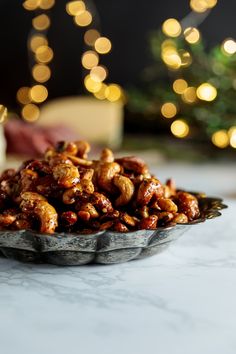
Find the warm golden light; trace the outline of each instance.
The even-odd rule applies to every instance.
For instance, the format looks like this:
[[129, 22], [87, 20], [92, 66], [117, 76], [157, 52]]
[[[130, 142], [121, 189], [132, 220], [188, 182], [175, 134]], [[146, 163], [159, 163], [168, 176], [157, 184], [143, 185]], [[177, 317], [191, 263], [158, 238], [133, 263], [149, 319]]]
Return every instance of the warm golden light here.
[[190, 6], [192, 10], [196, 12], [201, 13], [205, 12], [208, 8], [208, 5], [206, 0], [191, 0], [190, 2]]
[[48, 44], [48, 42], [45, 36], [37, 34], [38, 35], [33, 35], [30, 40], [29, 44], [30, 48], [33, 52], [37, 52], [35, 51], [41, 46], [47, 46]]
[[96, 66], [98, 65], [99, 59], [98, 54], [96, 52], [92, 51], [87, 51], [82, 55], [82, 59], [81, 59], [83, 67], [87, 69], [91, 69]]
[[87, 45], [92, 46], [94, 45], [96, 40], [100, 37], [100, 33], [96, 30], [94, 29], [90, 29], [86, 31], [84, 35], [84, 40]]
[[101, 38], [98, 38], [95, 42], [94, 46], [96, 51], [101, 54], [105, 54], [109, 52], [110, 51], [112, 46], [110, 40], [108, 38], [104, 37], [99, 37]]
[[102, 85], [101, 82], [97, 82], [92, 79], [90, 75], [87, 75], [84, 80], [84, 84], [86, 88], [89, 92], [94, 93], [98, 92], [101, 88]]
[[42, 83], [46, 82], [50, 79], [51, 75], [51, 71], [49, 67], [43, 64], [36, 64], [32, 69], [32, 75], [35, 80], [36, 81]]
[[198, 29], [193, 27], [189, 27], [184, 30], [184, 36], [186, 41], [191, 44], [195, 44], [195, 43], [199, 42], [200, 38], [200, 33]]
[[216, 98], [217, 94], [217, 92], [216, 88], [212, 85], [208, 83], [202, 83], [197, 89], [197, 97], [202, 100], [207, 101], [212, 101]]
[[183, 120], [175, 120], [171, 125], [171, 130], [172, 134], [179, 138], [183, 138], [187, 136], [189, 133], [189, 127], [187, 123]]
[[27, 104], [31, 102], [30, 93], [30, 88], [28, 87], [22, 87], [18, 89], [16, 97], [18, 102], [21, 104]]
[[175, 70], [180, 68], [181, 66], [181, 59], [175, 48], [171, 47], [167, 47], [163, 49], [162, 52], [161, 57], [162, 55], [162, 59], [166, 65], [170, 67], [170, 68]]
[[38, 47], [36, 51], [35, 56], [36, 60], [41, 63], [49, 63], [53, 58], [53, 50], [48, 46], [45, 45]]
[[75, 23], [79, 26], [84, 27], [89, 25], [92, 21], [92, 16], [90, 12], [86, 10], [86, 11], [80, 13], [74, 17]]
[[222, 52], [227, 55], [232, 55], [236, 53], [236, 42], [232, 39], [226, 39], [223, 43], [221, 47]]
[[42, 14], [40, 15], [39, 15], [32, 20], [32, 24], [35, 29], [40, 31], [42, 30], [46, 30], [50, 25], [50, 19], [46, 14]]
[[174, 37], [178, 37], [181, 33], [181, 26], [179, 22], [175, 19], [173, 18], [169, 18], [171, 19], [168, 19], [163, 23], [162, 28], [163, 33], [167, 35], [167, 36]]
[[177, 113], [177, 108], [175, 104], [171, 102], [167, 102], [162, 105], [161, 110], [162, 115], [166, 118], [173, 118]]
[[106, 98], [111, 102], [114, 102], [119, 100], [120, 98], [121, 100], [122, 92], [120, 86], [116, 84], [109, 84], [105, 91]]
[[85, 3], [82, 1], [71, 1], [66, 4], [66, 10], [69, 15], [74, 16], [75, 16], [85, 11], [86, 10]]
[[188, 87], [183, 93], [181, 96], [182, 100], [186, 103], [191, 104], [196, 102], [197, 98], [196, 92], [196, 88], [194, 87]]
[[26, 104], [22, 109], [21, 113], [23, 118], [28, 121], [31, 122], [35, 121], [39, 118], [40, 112], [39, 108], [34, 104]]
[[107, 85], [103, 83], [102, 83], [100, 88], [99, 91], [94, 93], [94, 95], [97, 99], [102, 100], [106, 99], [106, 93]]
[[185, 90], [186, 90], [188, 86], [187, 82], [183, 79], [178, 79], [174, 81], [173, 86], [173, 90], [178, 94], [183, 94]]
[[48, 10], [54, 6], [55, 4], [55, 0], [41, 0], [40, 3], [39, 7], [44, 10]]
[[214, 133], [213, 132], [212, 139], [212, 143], [216, 146], [220, 148], [226, 148], [229, 144], [229, 137], [226, 130], [220, 130]]
[[93, 80], [97, 82], [101, 82], [104, 81], [107, 75], [107, 70], [102, 66], [96, 66], [92, 68], [90, 72], [90, 75]]
[[42, 85], [36, 85], [32, 87], [30, 91], [30, 96], [32, 100], [33, 101], [37, 103], [41, 103], [45, 101], [46, 100], [48, 96], [48, 92], [46, 87]]
[[39, 7], [40, 1], [41, 0], [27, 0], [22, 3], [24, 4], [22, 4], [25, 9], [29, 11], [33, 11], [37, 9]]
[[207, 4], [208, 8], [214, 8], [212, 7], [216, 6], [218, 0], [205, 0], [205, 1]]
[[4, 105], [0, 105], [0, 123], [2, 123], [6, 121], [8, 113], [7, 109]]
[[179, 53], [178, 53], [180, 57], [181, 61], [181, 65], [182, 67], [186, 67], [190, 66], [192, 62], [192, 58], [189, 52], [188, 52], [184, 50], [179, 50]]

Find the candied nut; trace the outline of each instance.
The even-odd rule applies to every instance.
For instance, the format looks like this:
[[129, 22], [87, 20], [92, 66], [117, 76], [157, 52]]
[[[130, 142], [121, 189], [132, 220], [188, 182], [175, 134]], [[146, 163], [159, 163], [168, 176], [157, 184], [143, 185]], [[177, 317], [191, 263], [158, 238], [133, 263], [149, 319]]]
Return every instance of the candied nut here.
[[22, 200], [20, 206], [23, 212], [28, 213], [32, 213], [38, 217], [40, 221], [41, 225], [40, 228], [40, 232], [45, 233], [54, 233], [55, 229], [58, 225], [58, 220], [57, 222], [58, 217], [57, 213], [55, 209], [52, 205], [48, 203], [44, 197], [36, 193], [29, 192], [25, 192], [21, 194], [21, 198]]
[[127, 227], [127, 226], [120, 222], [115, 222], [114, 226], [114, 230], [118, 232], [128, 232], [129, 230]]
[[76, 223], [78, 218], [76, 213], [72, 211], [65, 211], [67, 212], [63, 212], [61, 215], [62, 222], [67, 226], [72, 226]]
[[94, 191], [94, 185], [92, 181], [93, 176], [94, 174], [94, 170], [92, 169], [87, 169], [81, 173], [81, 184], [82, 188], [85, 193], [92, 194]]
[[19, 230], [28, 230], [32, 228], [32, 222], [29, 221], [25, 219], [19, 219], [15, 221], [14, 224], [14, 228], [18, 229]]
[[78, 213], [78, 217], [82, 220], [86, 222], [89, 221], [91, 216], [89, 212], [85, 211], [79, 211]]
[[174, 214], [170, 212], [165, 211], [163, 212], [158, 212], [154, 213], [158, 216], [158, 225], [161, 226], [165, 225], [169, 223], [173, 220]]
[[91, 218], [98, 218], [99, 216], [99, 214], [94, 206], [90, 203], [87, 203], [82, 205], [80, 210], [83, 211], [85, 211], [89, 213]]
[[158, 216], [156, 215], [150, 215], [149, 217], [145, 218], [142, 219], [139, 224], [139, 228], [142, 229], [156, 229], [157, 227]]
[[57, 165], [60, 164], [74, 165], [73, 164], [72, 162], [65, 154], [61, 153], [61, 154], [57, 153], [59, 154], [55, 154], [47, 159], [49, 160], [48, 162], [50, 167], [52, 168]]
[[124, 176], [120, 175], [115, 175], [113, 179], [113, 182], [116, 187], [120, 190], [120, 196], [116, 199], [115, 204], [118, 208], [118, 206], [123, 206], [129, 203], [133, 196], [135, 190], [134, 185], [130, 179]]
[[138, 219], [132, 216], [131, 216], [127, 213], [122, 213], [121, 217], [121, 221], [125, 222], [124, 223], [133, 227], [135, 226], [138, 220]]
[[32, 162], [31, 160], [25, 168], [26, 170], [30, 170], [35, 171], [40, 175], [49, 174], [51, 174], [52, 170], [48, 163], [48, 162], [40, 160], [33, 160]]
[[79, 166], [83, 166], [88, 167], [92, 165], [93, 163], [92, 161], [88, 160], [75, 156], [69, 154], [65, 155], [72, 161], [74, 165]]
[[100, 221], [108, 220], [112, 219], [111, 220], [117, 219], [120, 215], [120, 212], [117, 210], [113, 210], [109, 212], [105, 214], [104, 214], [100, 217]]
[[105, 214], [113, 211], [113, 208], [111, 203], [109, 199], [103, 194], [96, 192], [95, 191], [91, 198], [91, 202], [94, 206], [98, 208], [98, 210], [103, 212]]
[[135, 211], [137, 215], [141, 216], [143, 218], [147, 218], [149, 215], [149, 208], [146, 206], [144, 206], [140, 208]]
[[148, 204], [150, 204], [149, 203], [153, 197], [158, 198], [164, 197], [163, 196], [163, 188], [159, 180], [154, 178], [150, 178], [152, 179], [144, 179], [142, 183], [140, 185], [138, 191], [136, 200], [136, 204], [139, 206], [144, 206]]
[[188, 223], [188, 218], [185, 214], [181, 213], [177, 213], [174, 215], [174, 219], [173, 217], [172, 222], [179, 224], [183, 224]]
[[77, 184], [77, 185], [71, 188], [65, 190], [62, 196], [63, 203], [66, 204], [71, 204], [75, 203], [76, 199], [76, 198], [82, 191], [82, 186], [79, 184]]
[[96, 171], [97, 183], [99, 187], [108, 192], [113, 193], [114, 189], [114, 187], [112, 181], [115, 175], [119, 173], [120, 171], [120, 167], [118, 163], [114, 162], [113, 163], [105, 162], [107, 163], [103, 163], [99, 164]]
[[178, 211], [185, 214], [188, 218], [189, 220], [193, 220], [199, 217], [200, 214], [199, 209], [198, 202], [197, 198], [193, 195], [189, 193], [185, 192], [178, 192], [176, 196], [175, 201], [178, 206]]
[[176, 213], [178, 210], [178, 208], [176, 204], [171, 199], [161, 198], [157, 200], [158, 205], [159, 205], [161, 210], [164, 211], [166, 211]]
[[58, 182], [58, 183], [61, 187], [68, 188], [75, 186], [79, 181], [79, 177], [80, 177], [77, 167], [76, 167], [72, 165], [64, 164], [57, 164], [53, 169], [53, 176]]
[[14, 175], [15, 177], [16, 171], [17, 170], [10, 168], [12, 169], [7, 169], [3, 171], [0, 177], [0, 182], [4, 180], [7, 180], [13, 177]]
[[24, 191], [28, 191], [34, 189], [34, 182], [38, 177], [38, 173], [29, 169], [24, 169], [20, 171], [20, 175], [21, 177], [20, 181], [21, 185], [21, 190]]
[[108, 221], [106, 222], [102, 224], [101, 224], [99, 229], [101, 230], [105, 230], [109, 229], [113, 226], [114, 222], [112, 221]]
[[75, 141], [74, 144], [76, 144], [77, 148], [77, 155], [79, 158], [86, 159], [88, 154], [89, 153], [91, 148], [89, 143], [85, 141]]
[[101, 153], [100, 160], [102, 162], [107, 162], [111, 163], [114, 162], [114, 157], [113, 153], [110, 149], [106, 148], [104, 148]]
[[133, 171], [138, 174], [143, 174], [148, 173], [148, 168], [145, 162], [141, 159], [137, 157], [133, 156], [129, 156], [127, 157], [126, 157], [115, 159], [116, 163], [117, 162], [124, 167], [124, 169], [131, 171]]
[[14, 223], [16, 219], [17, 215], [17, 212], [13, 209], [8, 209], [10, 210], [6, 210], [1, 214], [0, 215], [0, 226], [2, 227], [6, 227]]

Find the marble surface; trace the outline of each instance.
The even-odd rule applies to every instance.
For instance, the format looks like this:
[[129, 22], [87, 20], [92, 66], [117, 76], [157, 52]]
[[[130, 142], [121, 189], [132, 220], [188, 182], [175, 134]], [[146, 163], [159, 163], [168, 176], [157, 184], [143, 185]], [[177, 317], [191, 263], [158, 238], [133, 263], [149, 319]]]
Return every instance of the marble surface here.
[[236, 166], [226, 165], [198, 165], [192, 166], [172, 164], [154, 170], [161, 179], [174, 175], [178, 183], [189, 189], [208, 191], [208, 194], [225, 197], [229, 208], [223, 211], [223, 217], [194, 226], [166, 251], [149, 259], [110, 266], [57, 267], [48, 265], [39, 265], [21, 264], [15, 261], [0, 258], [0, 353], [5, 354], [65, 354], [90, 354], [94, 353], [113, 354], [123, 353], [132, 354], [156, 353], [167, 354], [200, 354], [234, 354], [236, 349], [236, 224], [235, 220], [236, 210]]

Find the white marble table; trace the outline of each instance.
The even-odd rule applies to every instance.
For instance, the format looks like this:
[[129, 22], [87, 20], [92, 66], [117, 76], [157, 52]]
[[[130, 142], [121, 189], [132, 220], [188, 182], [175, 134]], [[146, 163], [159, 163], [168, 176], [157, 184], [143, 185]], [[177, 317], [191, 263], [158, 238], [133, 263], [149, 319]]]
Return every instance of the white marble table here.
[[21, 264], [17, 262], [0, 258], [0, 354], [91, 354], [95, 353], [110, 354], [142, 354], [146, 353], [175, 354], [234, 354], [236, 350], [236, 201], [236, 166], [224, 165], [179, 166], [171, 164], [156, 169], [157, 175], [163, 178], [174, 175], [181, 184], [191, 189], [206, 190], [211, 194], [226, 197], [226, 201], [230, 208], [224, 211], [222, 217], [200, 225], [196, 225], [166, 251], [161, 254], [145, 260], [109, 266], [58, 267], [47, 265], [40, 265]]

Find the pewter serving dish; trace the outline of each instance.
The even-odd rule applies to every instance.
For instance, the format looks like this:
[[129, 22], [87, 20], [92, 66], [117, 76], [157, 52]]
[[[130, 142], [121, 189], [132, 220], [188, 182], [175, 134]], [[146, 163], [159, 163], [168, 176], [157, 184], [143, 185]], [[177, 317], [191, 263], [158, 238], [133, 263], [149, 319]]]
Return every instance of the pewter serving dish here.
[[120, 233], [108, 230], [99, 232], [92, 234], [74, 234], [56, 233], [52, 235], [39, 233], [27, 230], [13, 231], [0, 231], [0, 254], [8, 258], [13, 258], [24, 262], [47, 263], [58, 265], [82, 265], [90, 263], [108, 264], [119, 263], [151, 256], [161, 252], [170, 244], [170, 242], [175, 240], [191, 227], [196, 224], [222, 215], [219, 210], [228, 207], [222, 203], [222, 199], [217, 198], [203, 197], [199, 194], [195, 193], [199, 201], [199, 205], [201, 213], [200, 218], [187, 224], [182, 224], [165, 227], [160, 227], [155, 230], [141, 230], [124, 233]]

